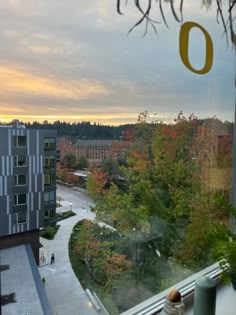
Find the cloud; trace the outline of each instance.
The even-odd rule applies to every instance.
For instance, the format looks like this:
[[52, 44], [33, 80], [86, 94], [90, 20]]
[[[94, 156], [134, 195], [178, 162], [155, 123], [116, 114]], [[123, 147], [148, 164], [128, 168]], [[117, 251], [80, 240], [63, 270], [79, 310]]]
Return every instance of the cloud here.
[[[198, 76], [190, 72], [182, 63], [179, 56], [179, 24], [175, 22], [167, 4], [164, 8], [170, 28], [166, 28], [163, 23], [158, 26], [158, 38], [150, 28], [147, 37], [141, 38], [146, 25], [139, 27], [127, 37], [126, 35], [129, 29], [141, 16], [130, 0], [122, 9], [125, 15], [117, 15], [115, 1], [73, 0], [12, 0], [0, 2], [0, 39], [1, 43], [0, 52], [0, 119], [20, 115], [26, 119], [61, 119], [76, 120], [88, 118], [92, 120], [107, 122], [135, 121], [139, 112], [146, 110], [156, 112], [166, 120], [166, 115], [175, 116], [182, 108], [185, 112], [205, 115], [220, 112], [222, 116], [233, 117], [234, 97], [233, 81], [234, 71], [232, 65], [234, 54], [226, 49], [225, 40], [221, 38], [222, 26], [215, 22], [215, 6], [208, 13], [201, 9], [201, 1], [189, 1], [185, 3], [184, 19], [201, 22], [213, 38], [215, 51], [213, 69], [205, 76]], [[204, 57], [204, 41], [199, 39], [191, 32], [191, 49], [195, 63], [200, 65]], [[162, 20], [158, 11], [154, 7], [153, 18]], [[175, 8], [178, 12], [178, 1]]]
[[28, 94], [38, 96], [47, 96], [64, 98], [69, 99], [74, 99], [78, 100], [96, 95], [104, 94], [108, 94], [108, 90], [97, 81], [90, 81], [82, 79], [77, 81], [71, 80], [68, 81], [61, 78], [49, 77], [43, 77], [39, 75], [33, 74], [24, 70], [11, 67], [0, 66], [0, 74], [1, 72], [0, 80], [1, 90], [6, 91], [22, 94]]

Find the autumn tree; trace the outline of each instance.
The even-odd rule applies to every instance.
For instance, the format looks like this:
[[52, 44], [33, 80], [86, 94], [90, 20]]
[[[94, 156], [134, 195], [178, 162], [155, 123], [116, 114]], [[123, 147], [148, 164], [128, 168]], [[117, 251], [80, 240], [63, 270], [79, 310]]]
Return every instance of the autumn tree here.
[[119, 172], [119, 166], [116, 160], [111, 157], [104, 158], [101, 164], [100, 167], [101, 172], [105, 173], [109, 176], [113, 176], [118, 174]]
[[106, 191], [105, 189], [108, 181], [108, 177], [106, 173], [104, 173], [97, 169], [95, 169], [92, 173], [91, 175], [90, 173], [87, 179], [87, 186], [88, 192], [93, 199], [96, 200], [100, 197], [106, 193]]
[[89, 221], [85, 220], [80, 226], [79, 233], [79, 237], [74, 247], [74, 253], [84, 260], [89, 272], [94, 279], [108, 290], [111, 290], [112, 286], [118, 281], [120, 276], [131, 267], [131, 263], [127, 259], [126, 255], [118, 251], [114, 251], [114, 240], [112, 235], [113, 231], [110, 231], [104, 228], [99, 227], [98, 225]]

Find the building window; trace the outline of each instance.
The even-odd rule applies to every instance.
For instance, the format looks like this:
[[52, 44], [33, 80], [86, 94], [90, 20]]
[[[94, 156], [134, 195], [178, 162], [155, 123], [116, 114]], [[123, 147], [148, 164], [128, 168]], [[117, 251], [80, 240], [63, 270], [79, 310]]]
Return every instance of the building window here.
[[55, 210], [50, 209], [46, 209], [44, 213], [44, 217], [45, 219], [54, 218], [55, 216]]
[[26, 223], [27, 219], [26, 214], [28, 213], [24, 212], [18, 212], [20, 213], [15, 213], [13, 217], [13, 223], [15, 224]]
[[27, 140], [26, 136], [14, 136], [14, 146], [17, 147], [26, 147], [27, 145]]
[[54, 204], [56, 203], [55, 192], [56, 191], [52, 191], [48, 192], [44, 192], [44, 203], [45, 205]]
[[44, 174], [44, 186], [55, 186], [56, 184], [56, 179], [55, 174]]
[[47, 151], [52, 151], [56, 150], [56, 138], [51, 137], [49, 138], [44, 138], [44, 150]]
[[55, 158], [54, 156], [46, 156], [44, 159], [44, 168], [47, 169], [54, 169], [56, 165]]
[[25, 193], [23, 194], [18, 194], [14, 195], [14, 204], [15, 206], [20, 205], [25, 205], [26, 203], [26, 195]]
[[25, 186], [26, 184], [26, 175], [15, 175], [14, 178], [14, 186]]
[[27, 165], [27, 161], [26, 156], [14, 156], [14, 166], [17, 167], [23, 167]]

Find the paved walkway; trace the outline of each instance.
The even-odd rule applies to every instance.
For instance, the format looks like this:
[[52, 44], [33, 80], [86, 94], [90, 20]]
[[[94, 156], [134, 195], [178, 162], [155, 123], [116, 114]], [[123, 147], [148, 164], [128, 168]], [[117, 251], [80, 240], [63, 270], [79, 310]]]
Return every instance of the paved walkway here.
[[[97, 312], [90, 302], [86, 294], [79, 281], [72, 270], [68, 253], [68, 244], [71, 233], [74, 226], [78, 221], [86, 218], [89, 219], [94, 219], [95, 217], [94, 213], [84, 207], [76, 209], [73, 204], [73, 210], [77, 215], [59, 222], [60, 227], [53, 240], [48, 240], [40, 237], [40, 241], [43, 246], [43, 251], [45, 255], [46, 261], [43, 266], [39, 267], [39, 271], [42, 277], [44, 277], [46, 281], [45, 286], [46, 292], [54, 314], [57, 315], [93, 315], [102, 314]], [[58, 208], [58, 212], [69, 210], [70, 202], [65, 200], [60, 202], [63, 206], [62, 208]], [[55, 255], [55, 264], [47, 264], [53, 252]]]

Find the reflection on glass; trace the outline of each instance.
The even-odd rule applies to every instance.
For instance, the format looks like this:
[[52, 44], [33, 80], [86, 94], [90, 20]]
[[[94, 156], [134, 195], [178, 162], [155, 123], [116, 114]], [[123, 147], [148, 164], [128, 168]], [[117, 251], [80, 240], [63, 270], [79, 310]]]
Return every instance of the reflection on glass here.
[[[119, 314], [200, 270], [212, 264], [210, 233], [212, 223], [224, 222], [228, 227], [232, 180], [232, 154], [234, 107], [234, 53], [222, 37], [222, 24], [216, 24], [216, 5], [212, 3], [208, 10], [201, 9], [202, 1], [189, 1], [185, 3], [184, 20], [202, 25], [212, 39], [214, 52], [211, 70], [202, 76], [194, 73], [184, 66], [179, 54], [180, 25], [175, 22], [169, 1], [163, 1], [163, 10], [168, 28], [163, 24], [157, 24], [158, 38], [150, 26], [144, 39], [145, 22], [140, 24], [126, 37], [127, 32], [140, 18], [140, 13], [129, 0], [123, 16], [116, 13], [115, 1], [32, 1], [27, 5], [20, 1], [1, 2], [0, 9], [3, 14], [0, 21], [1, 29], [0, 70], [0, 120], [8, 121], [15, 118], [29, 122], [28, 127], [56, 129], [61, 137], [69, 137], [60, 148], [62, 153], [73, 152], [71, 167], [64, 163], [58, 171], [58, 179], [65, 181], [71, 185], [80, 183], [73, 168], [87, 169], [92, 172], [79, 173], [95, 206], [92, 210], [98, 219], [91, 222], [91, 214], [86, 211], [86, 219], [75, 225], [70, 242], [70, 256], [73, 268], [83, 286], [94, 290], [112, 315]], [[206, 38], [201, 30], [193, 27], [189, 33], [188, 60], [194, 69], [203, 69], [206, 62]], [[56, 150], [56, 138], [44, 138], [45, 155], [43, 159], [44, 171], [48, 172], [56, 166], [56, 160], [47, 152]], [[49, 208], [56, 203], [55, 191], [45, 191], [43, 198], [45, 217], [51, 217], [53, 213]], [[3, 159], [1, 164], [11, 173], [11, 166], [26, 166], [26, 157], [15, 154], [13, 162]], [[27, 147], [27, 138], [20, 135], [20, 130], [11, 145], [16, 154], [24, 154], [14, 147]], [[12, 202], [16, 205], [26, 204], [26, 194], [15, 194]], [[55, 185], [55, 177], [47, 173], [43, 178], [45, 188]], [[107, 140], [109, 145], [84, 146], [95, 138], [97, 142]], [[14, 178], [16, 185], [24, 185], [27, 181], [23, 175]], [[151, 18], [158, 21], [164, 21], [159, 11], [152, 11]], [[117, 133], [107, 126], [125, 124]], [[73, 202], [73, 209], [81, 208]], [[18, 222], [20, 215], [13, 219]]]

